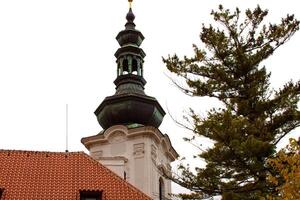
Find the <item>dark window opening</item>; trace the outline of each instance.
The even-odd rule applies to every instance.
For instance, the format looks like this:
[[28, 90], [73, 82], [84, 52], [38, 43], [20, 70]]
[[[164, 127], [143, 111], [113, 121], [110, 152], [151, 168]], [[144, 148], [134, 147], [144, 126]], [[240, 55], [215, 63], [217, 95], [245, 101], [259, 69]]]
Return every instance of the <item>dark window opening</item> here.
[[101, 200], [102, 198], [102, 192], [98, 191], [80, 191], [80, 200]]
[[124, 172], [124, 180], [126, 180], [127, 176], [126, 178], [127, 175], [125, 171]]
[[164, 200], [164, 198], [165, 188], [164, 183], [162, 178], [160, 178], [159, 181], [159, 200]]
[[4, 191], [4, 189], [0, 188], [0, 200], [2, 197], [2, 195]]
[[137, 75], [138, 73], [138, 66], [137, 68], [138, 64], [137, 66], [137, 60], [135, 59], [133, 59], [132, 64], [132, 74], [133, 74]]
[[117, 73], [118, 77], [119, 76], [121, 75], [121, 71], [120, 62], [118, 62]]
[[124, 59], [122, 65], [123, 63], [123, 74], [128, 74], [129, 73], [128, 60], [126, 59]]

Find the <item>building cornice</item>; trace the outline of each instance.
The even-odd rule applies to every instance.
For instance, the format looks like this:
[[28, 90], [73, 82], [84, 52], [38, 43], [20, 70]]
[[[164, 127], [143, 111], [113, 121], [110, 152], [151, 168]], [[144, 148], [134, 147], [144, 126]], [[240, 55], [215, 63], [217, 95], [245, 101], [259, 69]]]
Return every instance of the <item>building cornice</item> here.
[[134, 137], [146, 136], [154, 139], [157, 144], [161, 144], [166, 151], [165, 151], [168, 156], [171, 160], [171, 161], [175, 161], [179, 156], [178, 154], [171, 144], [171, 142], [167, 134], [164, 134], [160, 132], [157, 128], [149, 126], [145, 126], [134, 128], [127, 128], [126, 126], [122, 125], [116, 125], [109, 128], [103, 132], [99, 134], [93, 136], [82, 138], [81, 141], [82, 143], [88, 150], [95, 145], [103, 144], [105, 143], [109, 143], [109, 139], [114, 133], [124, 134], [128, 139]]

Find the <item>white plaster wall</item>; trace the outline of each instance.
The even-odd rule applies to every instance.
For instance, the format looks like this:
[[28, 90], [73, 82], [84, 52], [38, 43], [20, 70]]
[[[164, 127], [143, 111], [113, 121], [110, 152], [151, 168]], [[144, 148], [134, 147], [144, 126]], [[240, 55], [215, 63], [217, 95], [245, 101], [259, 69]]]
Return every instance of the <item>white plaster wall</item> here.
[[[126, 134], [116, 129], [116, 133], [111, 133], [106, 143], [96, 144], [90, 147], [90, 155], [95, 159], [99, 161], [124, 179], [124, 172], [126, 172], [126, 180], [155, 200], [159, 200], [159, 178], [162, 177], [162, 168], [167, 169], [170, 161], [167, 156], [165, 147], [161, 144], [156, 142], [152, 137], [142, 134], [131, 137], [127, 137]], [[171, 181], [164, 179], [165, 189], [165, 196], [170, 199], [169, 193], [171, 193]]]

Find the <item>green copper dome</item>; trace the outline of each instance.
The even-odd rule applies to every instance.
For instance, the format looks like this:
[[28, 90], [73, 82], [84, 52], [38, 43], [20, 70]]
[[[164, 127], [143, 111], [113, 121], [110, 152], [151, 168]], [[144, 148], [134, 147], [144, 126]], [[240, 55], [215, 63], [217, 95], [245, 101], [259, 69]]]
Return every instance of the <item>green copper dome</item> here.
[[99, 123], [104, 130], [111, 126], [120, 124], [130, 126], [140, 125], [151, 126], [158, 128], [162, 122], [165, 112], [158, 102], [154, 97], [147, 96], [144, 91], [144, 87], [146, 83], [145, 79], [143, 77], [143, 65], [146, 54], [140, 47], [144, 37], [141, 32], [135, 29], [134, 21], [135, 17], [130, 7], [126, 17], [127, 21], [125, 25], [125, 30], [123, 30], [118, 34], [116, 38], [120, 46], [120, 48], [116, 51], [115, 56], [117, 59], [117, 77], [114, 82], [116, 86], [116, 91], [114, 95], [106, 97], [95, 111]]

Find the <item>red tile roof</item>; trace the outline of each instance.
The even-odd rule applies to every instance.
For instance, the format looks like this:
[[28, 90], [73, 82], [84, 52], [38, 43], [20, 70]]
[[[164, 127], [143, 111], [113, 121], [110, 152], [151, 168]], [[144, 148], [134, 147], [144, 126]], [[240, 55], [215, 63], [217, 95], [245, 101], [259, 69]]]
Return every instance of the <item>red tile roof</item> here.
[[102, 199], [107, 200], [150, 200], [151, 198], [147, 196], [133, 186], [116, 175], [111, 171], [83, 152], [73, 152], [69, 153], [59, 152], [41, 152], [27, 151], [5, 150], [0, 150], [0, 187], [4, 191], [1, 200], [15, 199], [30, 200], [63, 200], [80, 200], [80, 191], [102, 191]]

